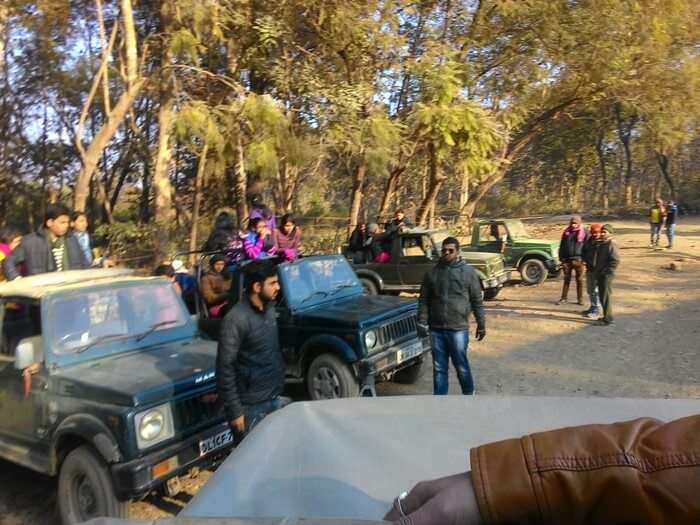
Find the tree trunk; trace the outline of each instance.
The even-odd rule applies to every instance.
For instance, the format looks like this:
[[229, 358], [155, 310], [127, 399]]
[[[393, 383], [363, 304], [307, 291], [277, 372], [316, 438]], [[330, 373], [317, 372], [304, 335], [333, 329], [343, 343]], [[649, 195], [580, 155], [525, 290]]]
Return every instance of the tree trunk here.
[[390, 209], [392, 202], [396, 202], [398, 197], [398, 191], [401, 178], [406, 169], [406, 164], [395, 167], [390, 173], [385, 184], [384, 191], [376, 219], [378, 223], [384, 222], [388, 219], [391, 212]]
[[248, 217], [248, 210], [246, 197], [247, 195], [247, 177], [245, 165], [245, 154], [242, 133], [241, 129], [237, 135], [236, 154], [237, 155], [234, 176], [234, 191], [237, 217], [240, 228], [246, 228]]
[[[201, 201], [201, 197], [209, 145], [205, 143], [200, 154], [197, 171], [195, 179], [193, 199], [189, 245], [189, 251], [193, 252], [197, 250], [198, 240], [198, 224], [200, 216]], [[196, 259], [196, 255], [192, 253], [189, 257], [190, 266], [194, 266]]]
[[601, 131], [596, 142], [596, 150], [599, 162], [601, 181], [601, 199], [602, 211], [604, 215], [608, 215], [609, 211], [609, 186], [608, 175], [606, 166], [603, 141], [604, 141], [604, 133]]
[[446, 178], [439, 170], [437, 156], [434, 144], [430, 143], [428, 147], [429, 159], [429, 186], [425, 197], [419, 207], [416, 214], [416, 225], [421, 226], [425, 225], [430, 211], [434, 204], [440, 189]]
[[677, 199], [676, 190], [674, 182], [671, 177], [670, 170], [670, 160], [668, 156], [662, 153], [657, 152], [656, 155], [657, 161], [661, 172], [669, 188], [671, 195], [671, 199], [675, 201]]
[[363, 189], [365, 181], [367, 167], [363, 151], [361, 154], [360, 162], [355, 173], [353, 184], [351, 203], [349, 217], [349, 228], [348, 233], [351, 233], [357, 225], [359, 221], [359, 217], [363, 196]]
[[469, 192], [470, 174], [467, 168], [465, 167], [462, 174], [461, 186], [459, 200], [459, 209], [462, 210], [467, 203], [469, 198]]
[[[162, 53], [160, 87], [160, 103], [158, 115], [158, 126], [159, 132], [157, 153], [153, 177], [154, 203], [154, 215], [156, 226], [155, 261], [158, 265], [167, 258], [170, 232], [175, 217], [173, 205], [172, 188], [169, 174], [172, 158], [171, 141], [175, 116], [174, 109], [175, 100], [173, 71], [169, 67], [173, 58], [169, 47], [169, 43], [166, 39]], [[172, 30], [172, 20], [174, 8], [171, 0], [162, 0], [160, 14], [161, 29], [167, 34]]]
[[633, 115], [627, 119], [623, 119], [621, 107], [618, 103], [615, 106], [615, 113], [617, 121], [617, 127], [618, 135], [624, 151], [624, 176], [623, 178], [625, 207], [630, 208], [633, 204], [632, 177], [632, 156], [630, 144], [631, 135], [637, 121], [637, 117]]

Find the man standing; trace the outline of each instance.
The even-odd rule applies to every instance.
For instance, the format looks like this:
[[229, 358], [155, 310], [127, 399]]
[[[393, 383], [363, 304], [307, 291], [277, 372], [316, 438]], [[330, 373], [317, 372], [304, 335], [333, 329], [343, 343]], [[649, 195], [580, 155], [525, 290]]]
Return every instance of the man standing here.
[[599, 313], [601, 308], [599, 297], [596, 275], [593, 270], [593, 255], [601, 234], [602, 225], [593, 223], [590, 227], [590, 235], [584, 243], [582, 250], [582, 259], [586, 269], [586, 287], [590, 302], [590, 307], [581, 314], [587, 317], [594, 319], [599, 317]]
[[670, 200], [666, 209], [666, 231], [668, 242], [667, 248], [672, 248], [675, 234], [675, 229], [678, 212], [678, 207], [674, 200]]
[[564, 274], [564, 279], [561, 297], [557, 304], [559, 305], [568, 303], [568, 293], [572, 276], [575, 272], [577, 300], [577, 304], [582, 305], [582, 292], [583, 282], [582, 278], [583, 268], [583, 264], [581, 256], [583, 245], [586, 239], [586, 233], [579, 216], [573, 216], [570, 221], [570, 225], [564, 231], [560, 242], [559, 253], [559, 258], [562, 263]]
[[89, 268], [89, 264], [76, 238], [68, 232], [70, 223], [71, 213], [67, 207], [61, 204], [49, 204], [46, 209], [44, 227], [35, 232], [24, 237], [19, 246], [2, 262], [8, 280], [12, 280], [20, 276], [17, 267], [23, 262], [28, 275], [59, 271]]
[[480, 342], [486, 334], [481, 285], [478, 275], [459, 255], [459, 243], [456, 238], [448, 237], [443, 241], [440, 262], [425, 275], [420, 291], [419, 306], [419, 331], [423, 336], [429, 328], [432, 341], [434, 395], [444, 395], [448, 394], [448, 371], [450, 358], [455, 367], [463, 394], [470, 395], [476, 391], [467, 355], [469, 341], [468, 322], [469, 313], [473, 311], [477, 324], [476, 337]]
[[612, 239], [612, 234], [615, 232], [611, 224], [605, 224], [602, 228], [600, 238], [595, 245], [591, 259], [591, 263], [597, 285], [603, 312], [603, 317], [599, 319], [598, 325], [605, 326], [613, 325], [612, 288], [613, 282], [616, 270], [619, 265], [620, 261], [619, 253], [616, 245]]
[[398, 208], [395, 213], [393, 219], [389, 221], [385, 224], [385, 229], [387, 232], [400, 231], [404, 229], [409, 229], [414, 227], [413, 223], [408, 219], [407, 219], [403, 210]]
[[267, 415], [289, 403], [289, 399], [281, 397], [285, 378], [285, 364], [279, 343], [274, 301], [278, 294], [280, 287], [275, 266], [268, 261], [255, 261], [245, 267], [246, 293], [242, 300], [231, 309], [222, 321], [217, 357], [217, 390], [237, 443], [258, 423]]
[[657, 199], [654, 205], [649, 209], [649, 217], [651, 233], [650, 247], [658, 247], [660, 238], [661, 230], [666, 216], [666, 212], [662, 199]]

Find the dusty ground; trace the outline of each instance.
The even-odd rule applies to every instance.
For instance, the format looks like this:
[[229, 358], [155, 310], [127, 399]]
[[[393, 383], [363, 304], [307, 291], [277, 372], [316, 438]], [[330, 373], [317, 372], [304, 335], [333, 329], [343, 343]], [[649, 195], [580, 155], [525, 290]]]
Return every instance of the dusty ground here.
[[[621, 249], [622, 260], [614, 290], [616, 326], [600, 328], [578, 314], [583, 308], [574, 304], [554, 306], [560, 294], [561, 280], [550, 280], [539, 287], [508, 286], [495, 301], [488, 303], [487, 317], [488, 335], [484, 341], [471, 343], [470, 357], [479, 395], [537, 395], [635, 397], [700, 397], [700, 218], [684, 219], [678, 229], [675, 249], [671, 251], [648, 249], [648, 229], [646, 223], [631, 221], [612, 221], [617, 228], [615, 238]], [[0, 525], [46, 525], [59, 522], [55, 513], [55, 483], [51, 480], [0, 460]], [[137, 518], [153, 518], [177, 513], [206, 480], [210, 473], [203, 471], [185, 481], [186, 492], [175, 499], [154, 497], [132, 504], [132, 515]], [[378, 387], [379, 395], [428, 394], [432, 393], [432, 374], [429, 365], [419, 382], [410, 386], [383, 384]], [[539, 236], [557, 238], [562, 228], [562, 222], [551, 220], [533, 227]], [[450, 393], [460, 393], [456, 378], [451, 375]], [[666, 269], [670, 263], [681, 259], [681, 271]]]

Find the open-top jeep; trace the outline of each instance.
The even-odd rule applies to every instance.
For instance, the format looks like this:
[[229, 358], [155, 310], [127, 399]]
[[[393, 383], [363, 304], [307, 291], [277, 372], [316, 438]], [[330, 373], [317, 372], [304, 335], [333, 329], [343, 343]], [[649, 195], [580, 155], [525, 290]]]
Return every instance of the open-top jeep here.
[[508, 268], [519, 271], [524, 282], [528, 284], [540, 284], [550, 275], [555, 275], [561, 267], [558, 257], [559, 240], [551, 240], [535, 239], [530, 236], [521, 220], [517, 219], [501, 219], [499, 220], [478, 220], [472, 225], [471, 244], [463, 249], [478, 252], [488, 252], [502, 254]]
[[[429, 338], [419, 338], [417, 331], [417, 302], [408, 298], [368, 296], [346, 259], [338, 255], [303, 257], [295, 262], [284, 262], [277, 265], [281, 289], [276, 305], [278, 316], [279, 339], [287, 364], [287, 382], [305, 383], [311, 399], [325, 399], [373, 394], [375, 381], [392, 379], [398, 382], [409, 383], [415, 382], [420, 374], [424, 354], [430, 350]], [[245, 296], [245, 262], [234, 274], [228, 307], [232, 307]], [[201, 328], [214, 337], [218, 336], [221, 319], [202, 319]], [[206, 317], [206, 307], [200, 302], [200, 317]], [[206, 257], [202, 257], [203, 267], [206, 263]]]
[[58, 477], [58, 505], [63, 524], [74, 524], [99, 516], [125, 516], [129, 498], [140, 497], [196, 465], [204, 465], [232, 445], [232, 436], [223, 415], [219, 416], [214, 404], [216, 343], [198, 337], [198, 328], [170, 283], [161, 278], [139, 278], [127, 270], [82, 270], [38, 275], [0, 285], [0, 457], [42, 473]]
[[[367, 293], [373, 295], [380, 293], [397, 294], [402, 291], [415, 292], [419, 290], [425, 274], [433, 268], [438, 260], [442, 241], [450, 235], [447, 231], [415, 229], [409, 229], [396, 234], [392, 240], [390, 261], [386, 262], [355, 263], [353, 266]], [[494, 299], [511, 276], [505, 268], [502, 256], [492, 253], [483, 253], [462, 250], [460, 256], [475, 269], [481, 281], [485, 299]]]

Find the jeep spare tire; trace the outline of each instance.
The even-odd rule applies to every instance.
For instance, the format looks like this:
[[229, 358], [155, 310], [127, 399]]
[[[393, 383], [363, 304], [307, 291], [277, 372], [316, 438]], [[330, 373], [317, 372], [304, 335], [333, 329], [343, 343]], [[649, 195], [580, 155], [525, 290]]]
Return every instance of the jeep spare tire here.
[[530, 285], [538, 285], [545, 281], [548, 275], [548, 271], [543, 262], [538, 259], [528, 259], [520, 264], [519, 270], [523, 282]]
[[349, 365], [340, 360], [337, 356], [329, 353], [325, 353], [318, 356], [313, 360], [307, 372], [306, 378], [307, 388], [311, 400], [333, 399], [337, 398], [356, 397], [359, 393], [359, 385]]
[[107, 465], [90, 447], [84, 445], [73, 450], [67, 455], [60, 468], [58, 483], [58, 506], [63, 525], [72, 525], [85, 522], [98, 517], [128, 518], [128, 502], [119, 501], [115, 495]]
[[366, 277], [362, 277], [359, 279], [367, 295], [378, 295], [378, 287], [372, 279]]

